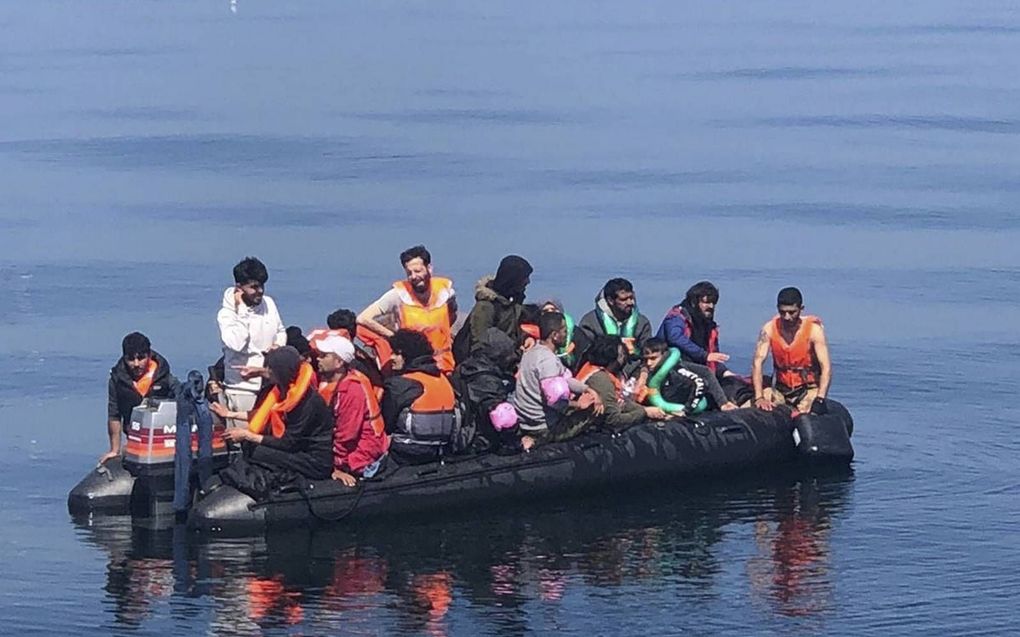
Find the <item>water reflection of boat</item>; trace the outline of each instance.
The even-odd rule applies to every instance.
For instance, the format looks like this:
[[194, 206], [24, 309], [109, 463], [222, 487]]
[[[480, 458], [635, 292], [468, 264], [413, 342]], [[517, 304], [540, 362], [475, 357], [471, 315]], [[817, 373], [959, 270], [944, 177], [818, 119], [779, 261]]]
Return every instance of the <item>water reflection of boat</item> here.
[[[342, 534], [312, 529], [272, 532], [254, 539], [198, 539], [183, 528], [155, 533], [99, 519], [80, 527], [83, 537], [110, 553], [107, 588], [116, 625], [143, 625], [154, 604], [167, 603], [184, 615], [235, 631], [299, 628], [308, 633], [405, 632], [444, 634], [453, 608], [462, 603], [485, 608], [487, 617], [514, 634], [528, 631], [527, 603], [557, 604], [578, 587], [600, 590], [639, 586], [654, 590], [672, 586], [689, 595], [713, 594], [727, 566], [720, 544], [747, 536], [749, 590], [778, 616], [806, 616], [824, 611], [832, 601], [829, 562], [831, 527], [851, 497], [852, 475], [846, 471], [806, 477], [803, 472], [689, 487], [654, 495], [634, 493], [606, 500], [590, 498], [570, 507], [534, 506], [488, 513], [471, 520], [427, 520], [408, 525], [365, 524]], [[741, 533], [740, 527], [757, 529], [755, 534]]]

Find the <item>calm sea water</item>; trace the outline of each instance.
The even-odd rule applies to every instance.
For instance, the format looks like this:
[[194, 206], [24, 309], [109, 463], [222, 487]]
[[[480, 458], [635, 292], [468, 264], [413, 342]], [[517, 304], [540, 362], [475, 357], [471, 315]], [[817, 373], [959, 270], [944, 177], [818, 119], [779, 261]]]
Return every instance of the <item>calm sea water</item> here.
[[[203, 2], [9, 2], [0, 7], [0, 404], [5, 443], [0, 451], [0, 634], [486, 634], [1013, 633], [1020, 583], [1017, 371], [1020, 316], [1020, 12], [1012, 2], [718, 3], [365, 3]], [[437, 271], [454, 277], [467, 308], [474, 282], [508, 252], [524, 254], [536, 267], [531, 297], [557, 296], [580, 315], [605, 279], [619, 274], [635, 281], [641, 307], [655, 323], [693, 281], [709, 277], [722, 288], [722, 344], [742, 369], [779, 286], [797, 284], [828, 327], [836, 368], [833, 395], [850, 406], [857, 420], [853, 474], [813, 478], [779, 475], [704, 485], [663, 485], [662, 492], [321, 533], [202, 544], [184, 535], [133, 530], [125, 519], [74, 525], [65, 513], [65, 494], [104, 450], [104, 384], [124, 333], [141, 328], [180, 373], [217, 357], [214, 315], [234, 262], [255, 253], [271, 267], [270, 290], [288, 323], [316, 327], [337, 306], [360, 309], [400, 276], [396, 253], [417, 241], [432, 248]]]

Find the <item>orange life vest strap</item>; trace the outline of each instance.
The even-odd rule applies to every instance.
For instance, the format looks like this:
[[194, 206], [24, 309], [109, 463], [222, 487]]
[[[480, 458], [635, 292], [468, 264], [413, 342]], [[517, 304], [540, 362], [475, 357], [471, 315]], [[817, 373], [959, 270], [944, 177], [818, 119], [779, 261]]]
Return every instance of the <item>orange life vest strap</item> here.
[[424, 390], [423, 394], [412, 403], [410, 410], [417, 413], [437, 413], [454, 411], [456, 399], [452, 386], [445, 376], [435, 376], [422, 372], [411, 372], [403, 376], [409, 379], [414, 380], [422, 384]]
[[339, 381], [334, 381], [329, 383], [323, 382], [319, 383], [318, 392], [326, 404], [332, 407], [333, 400], [339, 383]]
[[366, 398], [369, 414], [373, 430], [376, 436], [382, 436], [385, 429], [385, 424], [382, 415], [379, 399], [376, 393], [376, 389], [371, 383], [367, 376], [358, 370], [352, 369], [349, 373], [360, 384], [364, 391]]
[[314, 373], [311, 365], [306, 362], [301, 362], [297, 377], [288, 388], [284, 401], [280, 401], [281, 393], [278, 387], [273, 387], [256, 409], [254, 414], [249, 422], [249, 430], [260, 434], [264, 433], [267, 423], [271, 425], [271, 432], [274, 437], [282, 437], [285, 432], [286, 428], [282, 415], [292, 411], [309, 390]]
[[154, 358], [150, 358], [145, 374], [136, 381], [133, 382], [134, 389], [137, 391], [140, 396], [145, 397], [151, 389], [158, 366], [158, 364]]

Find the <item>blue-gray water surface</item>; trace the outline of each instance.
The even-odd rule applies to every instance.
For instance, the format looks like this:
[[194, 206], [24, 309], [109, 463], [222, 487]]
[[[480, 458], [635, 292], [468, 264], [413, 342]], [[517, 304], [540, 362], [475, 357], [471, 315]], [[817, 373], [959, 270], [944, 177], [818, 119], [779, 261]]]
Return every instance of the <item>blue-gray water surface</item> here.
[[[1020, 8], [1007, 1], [546, 3], [255, 1], [133, 2], [4, 2], [0, 15], [0, 403], [5, 443], [0, 451], [0, 633], [5, 634], [674, 634], [1015, 634], [1020, 566], [1017, 374], [1020, 361]], [[65, 494], [104, 452], [105, 381], [125, 332], [142, 329], [179, 372], [204, 367], [218, 356], [214, 316], [236, 260], [253, 253], [270, 265], [269, 287], [287, 323], [314, 328], [336, 307], [361, 308], [401, 275], [397, 253], [418, 241], [430, 246], [438, 272], [454, 278], [466, 311], [474, 283], [508, 253], [524, 254], [535, 266], [530, 297], [558, 296], [577, 316], [611, 275], [634, 280], [642, 310], [656, 323], [692, 282], [708, 277], [721, 287], [722, 348], [746, 371], [757, 328], [770, 316], [777, 288], [792, 284], [804, 289], [808, 310], [824, 318], [836, 367], [832, 395], [850, 406], [857, 423], [853, 474], [818, 478], [772, 474], [703, 484], [672, 484], [632, 497], [546, 504], [476, 515], [247, 540], [196, 541], [186, 534], [136, 530], [124, 519], [71, 523]]]

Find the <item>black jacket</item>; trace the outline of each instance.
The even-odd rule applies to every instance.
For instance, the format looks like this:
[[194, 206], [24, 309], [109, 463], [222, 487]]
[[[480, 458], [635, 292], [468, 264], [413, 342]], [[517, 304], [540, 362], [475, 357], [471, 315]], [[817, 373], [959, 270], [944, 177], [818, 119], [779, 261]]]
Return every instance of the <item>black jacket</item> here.
[[496, 328], [490, 328], [483, 336], [476, 351], [457, 367], [451, 377], [451, 382], [458, 396], [467, 408], [466, 416], [472, 420], [480, 433], [490, 438], [494, 433], [488, 413], [505, 400], [514, 387], [513, 369], [516, 363], [516, 347], [509, 337]]
[[[129, 421], [133, 408], [141, 403], [142, 397], [135, 389], [129, 370], [123, 356], [111, 369], [108, 387], [108, 419], [120, 418], [125, 423]], [[157, 363], [157, 370], [148, 397], [173, 398], [177, 380], [172, 376], [169, 364], [165, 358], [153, 351], [152, 356]]]
[[384, 393], [380, 406], [385, 423], [387, 433], [393, 433], [396, 429], [396, 424], [401, 412], [410, 407], [425, 392], [422, 384], [404, 375], [413, 372], [422, 372], [439, 378], [441, 374], [432, 356], [415, 358], [405, 363], [405, 367], [396, 375], [388, 378], [383, 382]]
[[332, 412], [317, 391], [313, 388], [309, 388], [305, 395], [292, 410], [282, 416], [286, 427], [284, 434], [279, 438], [264, 434], [261, 446], [291, 454], [304, 465], [310, 467], [309, 471], [301, 470], [308, 477], [319, 477], [330, 474], [333, 464], [333, 438], [334, 420]]

